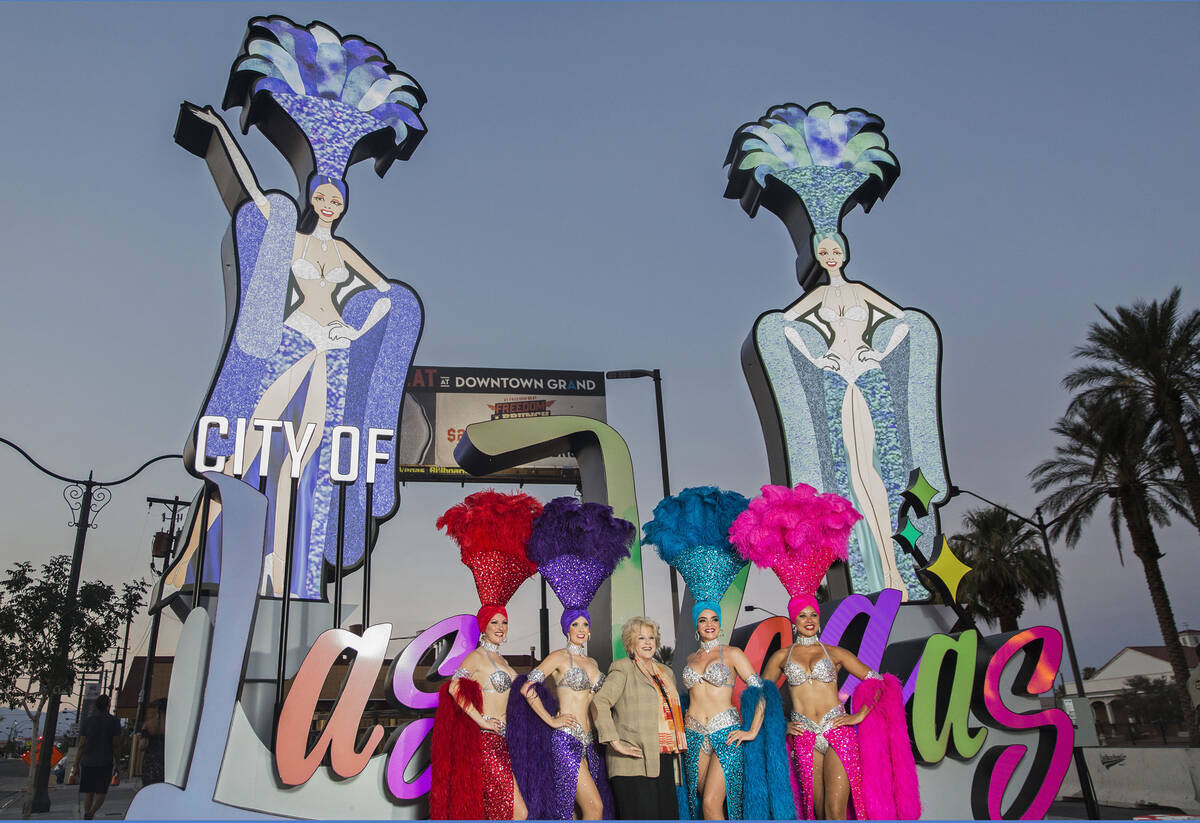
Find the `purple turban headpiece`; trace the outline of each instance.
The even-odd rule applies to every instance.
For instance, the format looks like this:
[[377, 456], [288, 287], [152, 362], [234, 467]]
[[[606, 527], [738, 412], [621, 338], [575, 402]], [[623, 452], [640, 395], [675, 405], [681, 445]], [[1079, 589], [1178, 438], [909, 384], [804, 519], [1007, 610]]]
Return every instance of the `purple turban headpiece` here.
[[591, 621], [587, 609], [600, 586], [613, 572], [620, 560], [630, 556], [629, 548], [635, 533], [634, 524], [614, 516], [611, 506], [596, 503], [584, 503], [572, 497], [559, 497], [549, 502], [535, 522], [526, 547], [527, 557], [538, 565], [538, 570], [564, 606], [564, 611], [560, 623], [565, 635], [573, 621], [582, 616]]

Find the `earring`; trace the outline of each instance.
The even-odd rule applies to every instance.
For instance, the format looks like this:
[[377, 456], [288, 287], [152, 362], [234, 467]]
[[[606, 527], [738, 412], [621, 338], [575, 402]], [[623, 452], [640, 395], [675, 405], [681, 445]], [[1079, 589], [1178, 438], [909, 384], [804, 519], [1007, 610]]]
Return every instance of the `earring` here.
[[698, 629], [695, 632], [695, 638], [697, 642], [700, 642], [700, 635]]

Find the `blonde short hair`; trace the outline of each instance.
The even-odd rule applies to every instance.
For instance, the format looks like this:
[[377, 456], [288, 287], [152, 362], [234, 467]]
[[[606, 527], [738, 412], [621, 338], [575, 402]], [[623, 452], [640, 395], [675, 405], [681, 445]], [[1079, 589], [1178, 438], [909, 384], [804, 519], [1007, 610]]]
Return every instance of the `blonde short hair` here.
[[653, 631], [656, 647], [656, 653], [661, 647], [661, 635], [659, 625], [653, 620], [645, 616], [636, 616], [626, 621], [622, 627], [621, 638], [628, 657], [634, 657], [633, 647], [639, 630], [643, 627], [648, 627]]

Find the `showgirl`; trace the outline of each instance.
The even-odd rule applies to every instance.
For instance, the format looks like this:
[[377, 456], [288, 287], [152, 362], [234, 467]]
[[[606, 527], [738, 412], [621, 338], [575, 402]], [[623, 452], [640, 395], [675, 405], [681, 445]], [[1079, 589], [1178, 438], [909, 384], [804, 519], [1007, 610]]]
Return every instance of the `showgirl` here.
[[506, 716], [509, 693], [516, 675], [499, 650], [508, 632], [507, 603], [522, 583], [536, 572], [536, 566], [526, 555], [525, 546], [542, 505], [526, 494], [504, 494], [487, 490], [471, 494], [436, 521], [459, 544], [462, 561], [472, 572], [482, 606], [476, 617], [481, 635], [478, 648], [465, 657], [451, 680], [441, 686], [432, 737], [431, 757], [433, 769], [429, 811], [432, 819], [526, 819], [527, 809], [514, 777], [506, 736]]
[[[517, 679], [509, 706], [509, 744], [514, 756], [514, 770], [533, 819], [572, 819], [577, 805], [582, 819], [612, 819], [616, 814], [603, 753], [597, 747], [591, 715], [592, 698], [605, 681], [598, 665], [586, 652], [591, 617], [587, 610], [601, 584], [610, 576], [618, 563], [627, 556], [636, 528], [627, 521], [614, 517], [610, 506], [561, 497], [548, 503], [535, 523], [526, 551], [565, 608], [559, 622], [567, 641], [566, 648], [551, 653], [526, 676]], [[547, 678], [552, 678], [555, 689], [547, 688]]]
[[[205, 453], [225, 458], [224, 471], [258, 487], [268, 498], [268, 532], [265, 537], [262, 586], [264, 594], [322, 600], [327, 568], [338, 562], [337, 545], [347, 572], [361, 563], [373, 530], [367, 519], [389, 517], [396, 506], [393, 476], [368, 491], [366, 453], [349, 458], [359, 469], [343, 495], [335, 494], [330, 475], [334, 427], [396, 429], [405, 379], [423, 323], [419, 297], [406, 284], [386, 278], [336, 230], [348, 207], [347, 166], [371, 157], [381, 177], [395, 159], [407, 159], [426, 131], [418, 113], [426, 98], [415, 80], [396, 70], [379, 48], [357, 37], [343, 37], [320, 22], [301, 27], [282, 17], [253, 18], [225, 92], [224, 107], [242, 106], [242, 131], [255, 124], [286, 156], [297, 176], [303, 206], [279, 190], [264, 192], [230, 130], [212, 107], [181, 106], [175, 141], [206, 160], [233, 220], [224, 252], [229, 300], [237, 300], [224, 354], [201, 414], [230, 420], [290, 422], [292, 434], [275, 429], [267, 434], [252, 425], [238, 438], [206, 432]], [[206, 551], [206, 570], [189, 572], [190, 561], [204, 531], [212, 530], [221, 509], [214, 499], [204, 528], [194, 528], [168, 581], [177, 586], [188, 580], [217, 581], [220, 550]], [[295, 510], [294, 524], [289, 530], [289, 510]], [[290, 560], [290, 583], [283, 579]]]
[[[794, 489], [767, 485], [732, 526], [729, 535], [743, 557], [775, 572], [790, 596], [787, 610], [796, 634], [795, 643], [774, 653], [764, 667], [763, 678], [773, 682], [785, 676], [793, 705], [788, 728], [788, 748], [797, 790], [796, 806], [803, 819], [845, 819], [851, 811], [858, 819], [915, 819], [920, 813], [919, 792], [898, 680], [890, 674], [883, 678], [846, 649], [821, 643], [819, 636], [819, 606], [814, 593], [835, 559], [845, 560], [849, 530], [861, 517], [845, 499], [833, 494], [819, 494], [802, 484]], [[849, 715], [838, 692], [837, 674], [842, 668], [863, 681], [854, 694], [856, 711]]]
[[[730, 547], [728, 529], [749, 502], [744, 496], [712, 487], [696, 487], [660, 501], [654, 511], [654, 519], [644, 526], [644, 542], [655, 546], [661, 558], [679, 571], [696, 601], [691, 613], [700, 649], [689, 656], [681, 677], [689, 696], [685, 720], [687, 743], [684, 767], [690, 817], [708, 819], [768, 817], [770, 788], [786, 803], [782, 808], [785, 817], [793, 816], [790, 786], [785, 775], [778, 775], [773, 787], [762, 768], [768, 758], [785, 759], [783, 724], [778, 711], [779, 696], [774, 684], [766, 685], [742, 650], [720, 643], [721, 615], [720, 600], [747, 563]], [[776, 705], [775, 725], [768, 735], [762, 728], [766, 703]], [[740, 676], [747, 686], [742, 694], [740, 715], [733, 702], [735, 678]], [[747, 748], [755, 745], [758, 756], [748, 759], [759, 767], [748, 772]], [[747, 815], [744, 800], [747, 793], [754, 795]]]

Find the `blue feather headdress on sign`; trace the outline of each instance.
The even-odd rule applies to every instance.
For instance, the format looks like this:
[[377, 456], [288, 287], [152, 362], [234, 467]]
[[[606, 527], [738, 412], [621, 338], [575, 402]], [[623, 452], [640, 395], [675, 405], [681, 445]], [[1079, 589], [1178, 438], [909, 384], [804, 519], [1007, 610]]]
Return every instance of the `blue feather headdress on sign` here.
[[[396, 69], [380, 48], [356, 36], [342, 38], [335, 30], [318, 21], [302, 27], [283, 17], [252, 18], [241, 52], [232, 69], [223, 104], [226, 109], [242, 105], [242, 131], [271, 118], [263, 110], [271, 102], [283, 110], [303, 134], [311, 148], [313, 171], [320, 176], [341, 180], [350, 164], [374, 156], [376, 172], [382, 177], [395, 159], [407, 159], [427, 130], [418, 113], [427, 99], [414, 79]], [[267, 135], [289, 156], [296, 152], [287, 135], [264, 128]]]
[[748, 506], [749, 500], [738, 493], [706, 486], [685, 489], [676, 495], [662, 499], [654, 509], [654, 519], [643, 526], [643, 542], [654, 546], [661, 559], [679, 572], [697, 602], [693, 612], [693, 623], [703, 609], [712, 609], [720, 616], [719, 601], [747, 563], [730, 544], [728, 532], [733, 522]]

